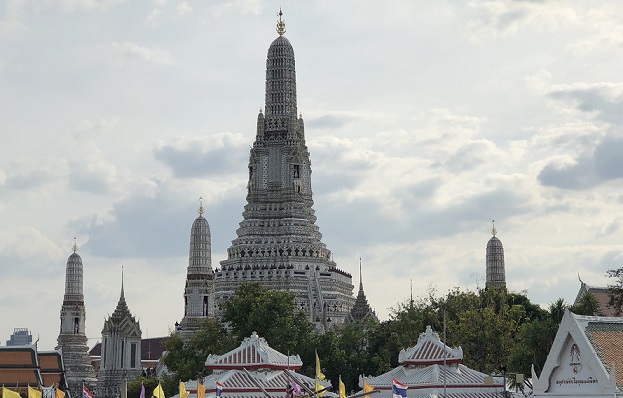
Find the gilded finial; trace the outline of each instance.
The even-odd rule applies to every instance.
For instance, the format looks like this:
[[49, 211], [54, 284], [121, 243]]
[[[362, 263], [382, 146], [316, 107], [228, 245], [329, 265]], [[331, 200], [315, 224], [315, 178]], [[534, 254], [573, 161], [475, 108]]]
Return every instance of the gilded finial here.
[[199, 200], [200, 203], [198, 211], [198, 212], [201, 217], [204, 213], [204, 209], [202, 203], [202, 199], [204, 198], [200, 197]]
[[277, 24], [277, 28], [276, 30], [279, 35], [280, 36], [284, 36], [282, 35], [286, 32], [285, 25], [285, 21], [281, 19], [283, 14], [280, 7], [280, 10], [278, 14], [279, 16], [279, 20]]
[[497, 232], [496, 228], [495, 227], [495, 222], [496, 221], [492, 220], [493, 226], [492, 231], [492, 235], [495, 236]]
[[76, 253], [78, 248], [77, 244], [76, 237], [74, 237], [74, 243], [72, 248], [74, 253]]

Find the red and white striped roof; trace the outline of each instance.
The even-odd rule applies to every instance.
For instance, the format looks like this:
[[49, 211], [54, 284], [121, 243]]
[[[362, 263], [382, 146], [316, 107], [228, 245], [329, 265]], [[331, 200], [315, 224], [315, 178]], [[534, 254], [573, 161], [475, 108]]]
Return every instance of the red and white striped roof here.
[[426, 366], [434, 364], [449, 364], [462, 362], [463, 354], [461, 347], [454, 349], [441, 342], [437, 333], [433, 331], [431, 327], [427, 326], [426, 331], [420, 334], [417, 344], [413, 347], [401, 351], [399, 355], [399, 363], [403, 365]]
[[206, 360], [205, 364], [208, 369], [216, 370], [237, 369], [288, 369], [292, 370], [301, 368], [302, 362], [299, 355], [287, 356], [271, 348], [264, 338], [259, 337], [254, 331], [251, 336], [245, 339], [239, 347], [223, 355], [209, 355]]

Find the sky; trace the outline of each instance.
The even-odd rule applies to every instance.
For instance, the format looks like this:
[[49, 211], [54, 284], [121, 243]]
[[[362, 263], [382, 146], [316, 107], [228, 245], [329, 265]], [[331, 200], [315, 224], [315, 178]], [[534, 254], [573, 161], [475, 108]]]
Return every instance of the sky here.
[[356, 293], [361, 259], [366, 298], [382, 320], [410, 296], [442, 295], [455, 288], [474, 291], [485, 286], [485, 247], [491, 235], [492, 219], [504, 245], [507, 287], [546, 307], [560, 297], [572, 304], [580, 287], [579, 276], [590, 285], [607, 286], [606, 270], [623, 267], [623, 46], [622, 1], [434, 1], [394, 0], [290, 1], [236, 0], [232, 1], [6, 0], [0, 6], [0, 343], [4, 345], [14, 328], [29, 328], [40, 349], [54, 349], [58, 335], [66, 266], [75, 238], [83, 261], [87, 335], [90, 347], [100, 339], [104, 320], [114, 311], [120, 295], [122, 266], [127, 306], [140, 322], [144, 337], [166, 336], [183, 315], [183, 297], [191, 226], [202, 196], [212, 235], [212, 265], [216, 268], [235, 236], [245, 203], [248, 151], [255, 138], [257, 112], [263, 107], [266, 53], [275, 33], [279, 7], [296, 56], [298, 108], [303, 117], [312, 166], [312, 184], [318, 225], [338, 267], [352, 274]]

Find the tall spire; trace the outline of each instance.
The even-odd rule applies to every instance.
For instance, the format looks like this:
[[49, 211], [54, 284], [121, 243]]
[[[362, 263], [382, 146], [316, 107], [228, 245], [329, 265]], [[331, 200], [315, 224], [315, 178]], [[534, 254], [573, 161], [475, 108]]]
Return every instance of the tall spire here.
[[363, 291], [362, 273], [362, 260], [360, 256], [359, 266], [360, 278], [359, 290], [362, 291]]
[[122, 264], [121, 277], [121, 298], [125, 300], [124, 293], [124, 277], [123, 266]]
[[499, 288], [506, 287], [505, 273], [504, 249], [501, 241], [496, 237], [497, 231], [495, 227], [495, 222], [493, 219], [492, 235], [493, 235], [489, 240], [486, 247], [486, 288]]
[[199, 197], [199, 206], [198, 210], [199, 216], [203, 216], [204, 212], [204, 210], [202, 202], [203, 197]]
[[74, 253], [76, 253], [78, 249], [76, 237], [74, 237], [74, 243], [73, 248], [72, 248]]

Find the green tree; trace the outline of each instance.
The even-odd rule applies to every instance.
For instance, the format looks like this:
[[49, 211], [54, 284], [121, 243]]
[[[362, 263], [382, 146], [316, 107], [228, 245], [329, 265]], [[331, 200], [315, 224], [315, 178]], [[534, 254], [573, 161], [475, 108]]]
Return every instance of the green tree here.
[[603, 316], [599, 303], [593, 294], [587, 291], [581, 298], [578, 303], [570, 308], [571, 312], [580, 315]]
[[623, 300], [623, 267], [616, 269], [608, 270], [606, 275], [610, 278], [616, 279], [614, 283], [608, 285], [609, 295], [609, 305], [615, 309], [615, 313], [618, 317], [622, 314]]
[[220, 355], [234, 348], [235, 344], [234, 340], [227, 332], [220, 322], [213, 319], [207, 319], [202, 321], [199, 328], [189, 339], [185, 340], [178, 334], [174, 332], [164, 341], [164, 345], [166, 353], [162, 361], [173, 374], [173, 379], [184, 381], [193, 380], [206, 375], [205, 361], [209, 354], [213, 354]]
[[255, 332], [260, 336], [265, 338], [271, 347], [285, 354], [295, 354], [310, 344], [314, 329], [306, 314], [296, 306], [295, 297], [292, 293], [284, 291], [267, 290], [257, 283], [246, 283], [239, 286], [234, 295], [224, 305], [223, 320], [228, 323], [237, 341], [241, 341]]
[[179, 390], [179, 382], [173, 377], [163, 376], [159, 378], [155, 377], [146, 377], [142, 376], [128, 383], [127, 390], [127, 394], [128, 398], [140, 398], [141, 387], [144, 386], [145, 390], [145, 397], [151, 397], [154, 390], [160, 382], [167, 398], [178, 394]]

